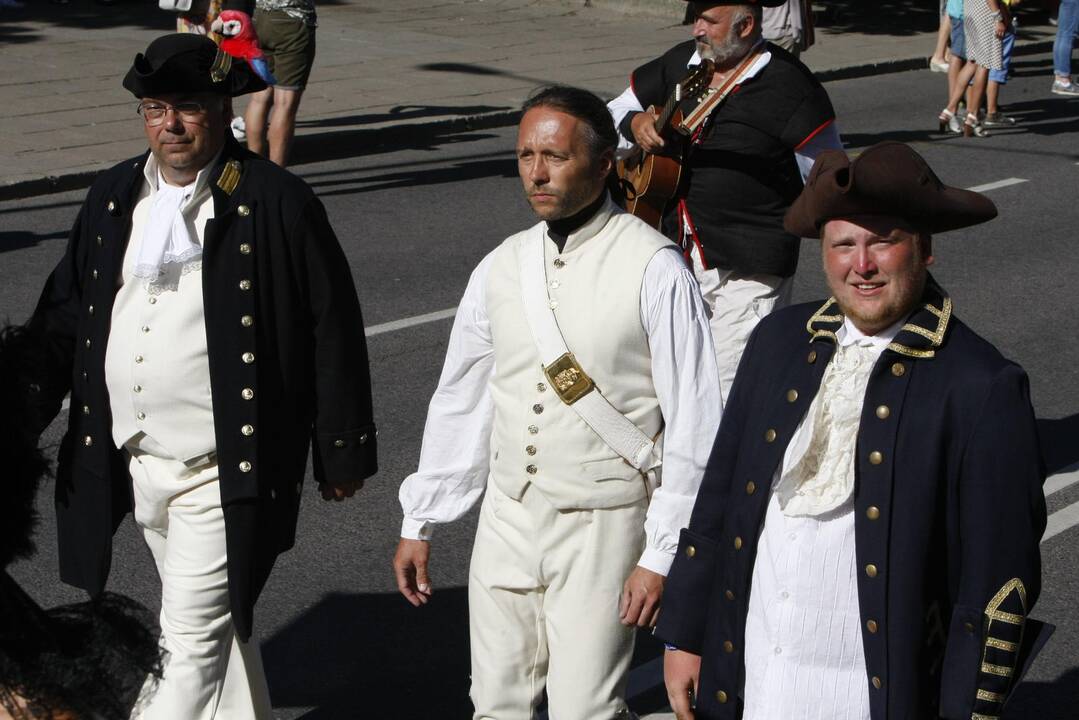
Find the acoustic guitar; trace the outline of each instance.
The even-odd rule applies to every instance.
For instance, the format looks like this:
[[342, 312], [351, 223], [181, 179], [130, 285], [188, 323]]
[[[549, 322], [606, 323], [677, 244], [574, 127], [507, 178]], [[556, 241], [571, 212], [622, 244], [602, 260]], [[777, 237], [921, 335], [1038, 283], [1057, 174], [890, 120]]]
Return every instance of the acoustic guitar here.
[[699, 98], [708, 88], [714, 75], [714, 62], [704, 59], [689, 75], [676, 85], [662, 109], [652, 106], [646, 111], [655, 116], [654, 128], [665, 139], [665, 148], [659, 153], [649, 153], [637, 148], [633, 154], [618, 163], [619, 184], [625, 199], [625, 210], [659, 229], [664, 208], [677, 191], [681, 179], [686, 143], [681, 141], [686, 132], [683, 125], [682, 101], [686, 98]]

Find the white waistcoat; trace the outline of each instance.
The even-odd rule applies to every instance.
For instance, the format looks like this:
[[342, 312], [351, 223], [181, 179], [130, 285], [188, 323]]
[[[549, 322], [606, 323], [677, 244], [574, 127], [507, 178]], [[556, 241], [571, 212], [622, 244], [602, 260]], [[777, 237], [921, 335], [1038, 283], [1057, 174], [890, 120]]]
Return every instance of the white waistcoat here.
[[609, 200], [591, 220], [569, 237], [562, 254], [547, 236], [545, 222], [507, 239], [496, 252], [489, 271], [486, 300], [495, 354], [495, 371], [490, 384], [495, 411], [491, 448], [491, 479], [510, 497], [518, 499], [530, 482], [558, 509], [615, 507], [637, 501], [649, 491], [641, 475], [612, 450], [549, 386], [524, 311], [519, 279], [520, 252], [527, 237], [543, 234], [548, 293], [568, 348], [607, 399], [651, 438], [662, 428], [662, 418], [651, 374], [651, 354], [640, 314], [641, 288], [645, 270], [655, 253], [671, 242], [638, 219], [619, 210]]
[[[194, 269], [179, 276], [176, 289], [151, 293], [141, 279], [131, 275], [155, 190], [148, 179], [133, 211], [131, 232], [123, 262], [122, 283], [115, 298], [106, 353], [105, 371], [112, 416], [112, 435], [117, 448], [132, 442], [157, 455], [162, 448], [169, 457], [186, 462], [214, 451], [216, 446], [203, 300], [201, 269]], [[184, 214], [191, 237], [203, 245], [206, 222], [213, 217], [214, 207], [202, 170], [194, 203]], [[153, 162], [147, 164], [147, 174], [157, 171]], [[146, 444], [143, 434], [152, 441]]]

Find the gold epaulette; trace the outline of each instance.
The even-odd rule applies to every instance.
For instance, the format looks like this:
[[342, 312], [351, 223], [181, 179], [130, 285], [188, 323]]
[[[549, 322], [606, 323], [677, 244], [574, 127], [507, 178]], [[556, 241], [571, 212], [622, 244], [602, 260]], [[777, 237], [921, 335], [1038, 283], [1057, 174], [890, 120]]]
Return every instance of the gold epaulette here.
[[237, 160], [230, 160], [225, 165], [217, 181], [218, 187], [227, 194], [230, 195], [234, 192], [240, 180], [242, 168], [241, 163]]

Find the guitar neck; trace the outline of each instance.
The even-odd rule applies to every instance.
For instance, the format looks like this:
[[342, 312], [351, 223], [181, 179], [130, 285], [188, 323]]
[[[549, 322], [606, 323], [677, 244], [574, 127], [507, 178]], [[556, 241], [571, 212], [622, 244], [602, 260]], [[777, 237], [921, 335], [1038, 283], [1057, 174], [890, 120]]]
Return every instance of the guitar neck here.
[[664, 106], [663, 110], [656, 118], [654, 125], [656, 132], [661, 134], [666, 130], [678, 102], [676, 99], [678, 93], [676, 92], [671, 94]]

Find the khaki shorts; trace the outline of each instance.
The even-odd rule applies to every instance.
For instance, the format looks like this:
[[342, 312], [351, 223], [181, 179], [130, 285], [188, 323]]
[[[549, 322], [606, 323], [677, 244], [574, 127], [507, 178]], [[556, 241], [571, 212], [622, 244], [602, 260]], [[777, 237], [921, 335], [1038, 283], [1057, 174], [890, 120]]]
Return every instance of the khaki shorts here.
[[276, 80], [274, 87], [287, 90], [301, 90], [305, 88], [312, 68], [316, 48], [315, 35], [315, 28], [307, 25], [304, 21], [290, 16], [282, 11], [265, 11], [256, 9], [253, 19], [260, 46], [266, 56], [269, 67]]

